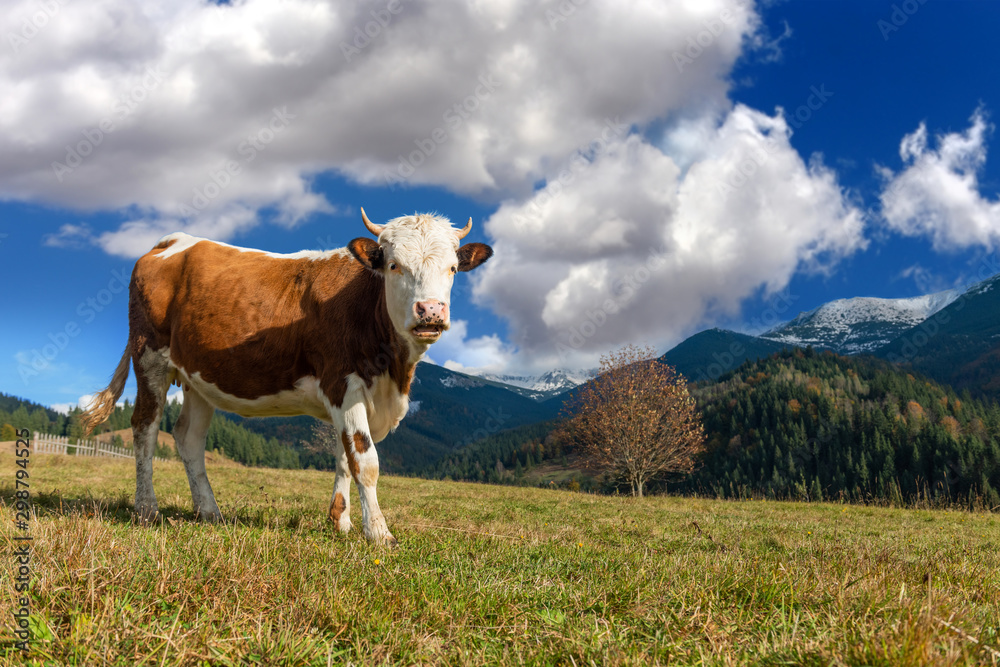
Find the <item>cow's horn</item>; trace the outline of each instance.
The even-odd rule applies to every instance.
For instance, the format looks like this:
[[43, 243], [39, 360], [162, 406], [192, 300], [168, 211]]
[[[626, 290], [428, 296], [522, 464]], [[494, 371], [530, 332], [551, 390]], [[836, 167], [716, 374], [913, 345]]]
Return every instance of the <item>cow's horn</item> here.
[[457, 230], [456, 233], [459, 240], [463, 239], [471, 231], [472, 225], [472, 218], [470, 217], [465, 227], [460, 230]]
[[375, 224], [370, 221], [362, 206], [361, 213], [363, 221], [366, 227], [371, 233], [377, 237], [380, 236], [385, 226]]

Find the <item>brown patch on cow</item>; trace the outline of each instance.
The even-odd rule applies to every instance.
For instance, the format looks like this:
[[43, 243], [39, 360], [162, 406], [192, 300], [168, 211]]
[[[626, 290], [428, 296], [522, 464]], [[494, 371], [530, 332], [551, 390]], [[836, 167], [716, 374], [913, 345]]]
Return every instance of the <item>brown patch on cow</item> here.
[[328, 516], [329, 520], [339, 526], [340, 519], [346, 508], [346, 502], [343, 495], [339, 492], [336, 492], [329, 509]]
[[411, 383], [417, 366], [415, 364], [406, 371], [404, 380], [398, 384], [400, 393], [407, 396], [409, 395]]
[[458, 271], [469, 271], [477, 267], [486, 261], [493, 255], [493, 251], [491, 247], [482, 243], [469, 243], [461, 246], [457, 252], [458, 262]]
[[379, 469], [377, 461], [373, 460], [373, 461], [366, 462], [366, 464], [361, 472], [361, 484], [366, 487], [374, 488], [377, 483], [379, 475]]
[[378, 270], [382, 268], [384, 264], [384, 254], [382, 249], [377, 242], [372, 239], [364, 237], [354, 239], [348, 243], [347, 248], [354, 256], [359, 261], [371, 270]]
[[364, 454], [372, 444], [370, 439], [367, 433], [357, 432], [353, 434], [354, 446], [358, 454]]
[[293, 389], [296, 381], [305, 376], [318, 377], [322, 390], [333, 406], [342, 406], [349, 374], [357, 374], [370, 388], [377, 376], [388, 373], [402, 393], [408, 394], [414, 366], [409, 363], [409, 345], [398, 335], [388, 315], [383, 278], [353, 257], [335, 254], [323, 260], [274, 258], [262, 252], [247, 252], [205, 240], [163, 260], [158, 256], [176, 240], [159, 245], [137, 261], [130, 286], [130, 318], [133, 359], [138, 358], [146, 347], [170, 347], [171, 360], [189, 373], [199, 372], [203, 379], [234, 397], [250, 400]]
[[348, 462], [349, 469], [354, 479], [358, 481], [359, 471], [359, 464], [352, 451], [351, 440], [346, 431], [341, 431], [341, 440]]

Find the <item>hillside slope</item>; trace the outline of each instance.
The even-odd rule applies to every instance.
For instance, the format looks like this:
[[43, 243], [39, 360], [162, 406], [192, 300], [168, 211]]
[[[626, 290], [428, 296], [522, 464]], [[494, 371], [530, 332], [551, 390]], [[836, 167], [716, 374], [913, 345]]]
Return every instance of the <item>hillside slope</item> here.
[[939, 381], [947, 383], [959, 390], [968, 389], [972, 394], [1000, 400], [1000, 274], [974, 285], [951, 304], [925, 321], [907, 330], [875, 353], [881, 357], [907, 368], [911, 368]]
[[[960, 399], [952, 389], [902, 371], [887, 362], [869, 357], [849, 357], [800, 349], [745, 363], [713, 383], [700, 383], [694, 390], [709, 440], [698, 470], [688, 478], [668, 480], [667, 490], [730, 497], [867, 500], [872, 498], [908, 503], [927, 497], [953, 502], [985, 502], [1000, 506], [1000, 405]], [[614, 480], [580, 469], [573, 449], [550, 435], [553, 423], [524, 426], [465, 447], [420, 473], [427, 476], [518, 484], [557, 482], [612, 491], [618, 488]], [[535, 476], [533, 469], [546, 466], [549, 474]]]
[[962, 502], [978, 496], [990, 506], [1000, 505], [1000, 405], [959, 399], [952, 389], [904, 372], [880, 360], [801, 350], [746, 364], [716, 384], [699, 387], [696, 393], [709, 440], [701, 469], [673, 488], [729, 497], [762, 494], [769, 497], [913, 500], [924, 496]]
[[769, 340], [723, 329], [716, 328], [697, 333], [676, 346], [660, 357], [661, 361], [670, 365], [692, 382], [711, 381], [732, 370], [749, 360], [755, 360], [794, 346], [783, 342]]

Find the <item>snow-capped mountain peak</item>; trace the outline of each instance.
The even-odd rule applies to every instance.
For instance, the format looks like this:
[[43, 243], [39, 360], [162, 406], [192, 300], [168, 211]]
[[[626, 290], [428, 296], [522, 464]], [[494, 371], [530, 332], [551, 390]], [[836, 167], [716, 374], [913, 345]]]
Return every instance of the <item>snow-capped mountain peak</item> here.
[[581, 384], [594, 377], [596, 370], [577, 370], [555, 369], [539, 375], [528, 375], [485, 373], [475, 373], [476, 376], [489, 381], [500, 383], [517, 390], [523, 395], [539, 400], [543, 400], [567, 391]]
[[952, 289], [922, 296], [896, 299], [865, 297], [840, 299], [826, 303], [762, 334], [762, 338], [800, 346], [810, 345], [831, 349], [842, 354], [856, 354], [875, 350], [888, 342], [907, 329], [918, 324], [947, 306], [963, 294], [963, 289]]

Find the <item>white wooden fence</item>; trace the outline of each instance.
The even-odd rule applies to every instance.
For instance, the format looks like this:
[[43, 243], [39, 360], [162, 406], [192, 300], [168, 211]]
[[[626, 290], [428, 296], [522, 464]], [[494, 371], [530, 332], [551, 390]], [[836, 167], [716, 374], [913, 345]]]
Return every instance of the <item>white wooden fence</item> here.
[[[35, 432], [32, 442], [34, 452], [38, 453], [67, 455], [69, 448], [74, 448], [76, 456], [103, 456], [135, 459], [133, 450], [115, 446], [108, 443], [103, 443], [96, 440], [79, 440], [75, 445], [70, 443], [68, 436], [59, 436]], [[155, 460], [162, 461], [167, 459], [153, 456]]]

